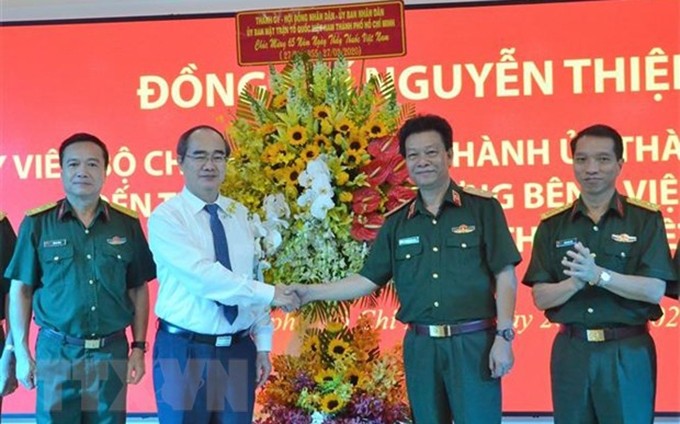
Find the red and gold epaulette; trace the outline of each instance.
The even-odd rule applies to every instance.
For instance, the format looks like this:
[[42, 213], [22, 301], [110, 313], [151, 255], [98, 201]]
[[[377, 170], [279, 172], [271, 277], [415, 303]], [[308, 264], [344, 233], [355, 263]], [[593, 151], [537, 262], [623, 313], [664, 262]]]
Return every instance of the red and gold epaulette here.
[[556, 215], [560, 214], [560, 213], [569, 209], [573, 206], [573, 201], [572, 203], [566, 204], [562, 206], [552, 209], [541, 214], [541, 221], [548, 219]]
[[31, 209], [26, 212], [26, 216], [33, 216], [49, 210], [57, 206], [59, 204], [56, 202], [50, 202], [35, 208]]
[[109, 202], [109, 206], [114, 209], [124, 214], [133, 218], [138, 219], [138, 213], [133, 210], [115, 203]]
[[472, 186], [467, 186], [463, 188], [463, 191], [469, 194], [485, 198], [493, 198], [495, 193], [484, 190], [476, 188]]
[[646, 209], [653, 212], [657, 212], [660, 210], [660, 206], [654, 203], [640, 199], [635, 198], [627, 197], [627, 203], [637, 206], [641, 208]]

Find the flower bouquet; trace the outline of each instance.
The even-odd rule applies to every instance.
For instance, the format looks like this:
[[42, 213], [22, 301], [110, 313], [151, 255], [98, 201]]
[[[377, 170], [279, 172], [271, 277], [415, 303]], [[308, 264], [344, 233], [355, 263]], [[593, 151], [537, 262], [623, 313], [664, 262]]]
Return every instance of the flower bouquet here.
[[405, 401], [406, 397], [400, 352], [396, 351], [379, 354], [379, 332], [367, 316], [363, 314], [352, 329], [348, 329], [341, 323], [330, 322], [324, 329], [308, 329], [304, 336], [300, 356], [280, 355], [273, 358], [273, 365], [276, 372], [258, 396], [258, 404], [263, 407], [255, 424], [369, 424], [395, 423], [408, 421], [409, 410]]
[[[228, 137], [233, 149], [222, 193], [242, 203], [252, 212], [252, 221], [259, 243], [260, 272], [265, 281], [273, 283], [322, 283], [337, 279], [359, 270], [368, 252], [368, 243], [375, 238], [387, 212], [401, 206], [415, 195], [394, 135], [397, 128], [414, 113], [412, 105], [398, 106], [393, 79], [388, 75], [373, 75], [364, 85], [356, 86], [346, 61], [341, 57], [333, 63], [314, 61], [303, 55], [297, 55], [280, 72], [271, 67], [270, 88], [246, 86], [240, 95], [235, 119], [228, 130]], [[350, 304], [346, 302], [314, 303], [303, 309], [304, 318], [326, 320], [338, 316], [347, 317]]]

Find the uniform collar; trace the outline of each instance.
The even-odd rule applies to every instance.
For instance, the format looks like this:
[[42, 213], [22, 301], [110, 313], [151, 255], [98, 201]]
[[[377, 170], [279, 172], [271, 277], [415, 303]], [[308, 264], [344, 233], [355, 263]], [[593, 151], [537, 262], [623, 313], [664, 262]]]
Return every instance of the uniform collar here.
[[[58, 210], [57, 220], [64, 221], [67, 216], [76, 217], [75, 211], [70, 203], [66, 197], [60, 203]], [[101, 215], [106, 223], [110, 220], [110, 209], [107, 203], [100, 198], [94, 215], [94, 221]]]
[[[456, 207], [462, 207], [462, 198], [461, 194], [462, 190], [452, 179], [447, 189], [447, 193], [444, 197], [442, 205], [446, 204], [450, 204]], [[427, 214], [429, 213], [420, 195], [420, 190], [415, 200], [415, 201], [411, 203], [408, 210], [407, 219], [410, 219], [418, 213], [423, 214]]]
[[[185, 186], [182, 191], [181, 195], [185, 200], [188, 204], [192, 213], [196, 214], [203, 210], [207, 203], [195, 195]], [[217, 199], [214, 203], [216, 204], [226, 213], [228, 207], [230, 203], [229, 199], [219, 194]]]
[[[621, 218], [623, 218], [625, 214], [625, 208], [623, 200], [621, 195], [617, 192], [615, 192], [610, 201], [605, 215], [612, 213], [617, 215]], [[576, 201], [575, 201], [571, 211], [571, 219], [573, 220], [579, 215], [586, 216], [588, 211], [587, 207], [583, 201], [581, 195]]]

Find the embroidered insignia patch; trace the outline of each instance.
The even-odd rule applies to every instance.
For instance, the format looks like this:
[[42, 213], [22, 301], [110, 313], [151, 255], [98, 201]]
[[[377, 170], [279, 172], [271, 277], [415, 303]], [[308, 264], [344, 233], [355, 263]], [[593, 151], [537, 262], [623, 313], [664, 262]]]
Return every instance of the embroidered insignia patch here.
[[637, 237], [636, 236], [632, 236], [625, 233], [621, 233], [623, 234], [612, 234], [611, 237], [614, 241], [621, 243], [633, 243], [637, 241]]
[[109, 238], [107, 239], [107, 243], [111, 245], [121, 245], [126, 243], [127, 241], [128, 240], [124, 237], [115, 236], [111, 238]]
[[476, 227], [472, 225], [461, 224], [460, 226], [456, 227], [452, 227], [452, 232], [456, 234], [466, 234], [475, 231]]

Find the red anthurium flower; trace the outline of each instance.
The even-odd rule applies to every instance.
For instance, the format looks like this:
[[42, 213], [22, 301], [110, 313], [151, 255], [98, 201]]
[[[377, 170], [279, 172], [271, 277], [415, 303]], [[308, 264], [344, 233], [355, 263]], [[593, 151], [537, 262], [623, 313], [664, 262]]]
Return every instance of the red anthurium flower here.
[[381, 195], [379, 191], [370, 187], [366, 187], [356, 190], [353, 194], [353, 202], [352, 207], [355, 214], [367, 214], [376, 211], [380, 205], [381, 199]]
[[370, 185], [374, 187], [378, 186], [386, 181], [391, 171], [391, 168], [389, 163], [381, 159], [375, 159], [365, 166], [361, 168], [361, 171], [367, 175], [367, 179]]
[[384, 221], [384, 216], [377, 214], [371, 214], [369, 215], [356, 215], [353, 222], [351, 230], [351, 234], [353, 238], [359, 241], [373, 241], [377, 236], [378, 232]]
[[404, 183], [409, 177], [408, 172], [405, 161], [401, 156], [397, 156], [392, 158], [389, 165], [390, 171], [387, 178], [387, 182], [391, 185], [399, 185]]
[[389, 212], [400, 207], [414, 198], [417, 192], [411, 188], [404, 186], [395, 186], [388, 192], [387, 196], [386, 211]]
[[399, 151], [399, 145], [398, 138], [391, 136], [384, 137], [378, 138], [370, 142], [367, 148], [367, 150], [373, 158], [379, 159], [386, 160], [395, 156], [400, 156]]

